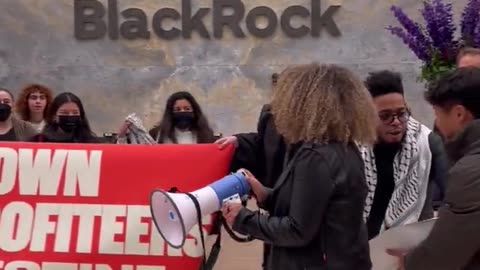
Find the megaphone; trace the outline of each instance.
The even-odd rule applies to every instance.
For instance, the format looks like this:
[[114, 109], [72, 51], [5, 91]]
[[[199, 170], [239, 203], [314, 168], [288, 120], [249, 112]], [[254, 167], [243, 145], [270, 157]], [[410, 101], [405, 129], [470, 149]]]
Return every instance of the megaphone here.
[[[153, 221], [158, 231], [167, 244], [175, 248], [179, 248], [183, 246], [185, 242], [187, 234], [197, 222], [198, 213], [194, 202], [187, 194], [166, 192], [162, 190], [155, 190], [151, 193], [150, 200], [150, 208]], [[200, 211], [202, 216], [211, 214], [221, 209], [224, 204], [231, 202], [239, 202], [242, 198], [250, 193], [250, 186], [246, 180], [246, 176], [244, 172], [238, 172], [227, 176], [203, 188], [191, 193], [197, 200], [200, 207]]]

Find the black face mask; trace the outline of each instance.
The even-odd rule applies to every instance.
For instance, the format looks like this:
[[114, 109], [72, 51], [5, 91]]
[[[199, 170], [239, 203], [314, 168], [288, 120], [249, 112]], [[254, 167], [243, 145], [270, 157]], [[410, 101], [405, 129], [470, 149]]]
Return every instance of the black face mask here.
[[64, 115], [59, 115], [58, 118], [58, 126], [64, 131], [68, 133], [70, 133], [74, 131], [80, 126], [81, 122], [81, 118], [80, 116]]
[[173, 115], [173, 121], [175, 126], [180, 129], [187, 129], [191, 127], [193, 123], [194, 119], [194, 113], [192, 112], [174, 112]]
[[1, 103], [3, 104], [0, 104], [0, 122], [6, 121], [10, 116], [11, 115], [12, 107], [10, 105]]

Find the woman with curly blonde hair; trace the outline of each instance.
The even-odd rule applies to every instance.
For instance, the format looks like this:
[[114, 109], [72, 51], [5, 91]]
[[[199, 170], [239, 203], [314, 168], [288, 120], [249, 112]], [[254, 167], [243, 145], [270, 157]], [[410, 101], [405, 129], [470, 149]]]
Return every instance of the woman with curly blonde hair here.
[[311, 64], [291, 67], [280, 74], [271, 105], [276, 127], [287, 143], [287, 153], [282, 174], [272, 189], [266, 188], [249, 172], [245, 171], [253, 192], [260, 206], [269, 212], [269, 216], [248, 209], [239, 204], [229, 204], [223, 210], [224, 216], [233, 229], [242, 234], [249, 235], [271, 244], [272, 248], [266, 269], [281, 269], [285, 270], [308, 269], [366, 270], [371, 268], [367, 232], [363, 220], [363, 208], [367, 192], [362, 158], [356, 144], [372, 144], [376, 138], [376, 111], [369, 93], [360, 79], [347, 69], [334, 65]]
[[22, 89], [15, 105], [17, 113], [22, 120], [29, 122], [34, 126], [37, 132], [41, 132], [45, 124], [45, 119], [48, 107], [51, 104], [53, 97], [52, 91], [48, 88], [42, 85], [38, 84], [32, 84]]

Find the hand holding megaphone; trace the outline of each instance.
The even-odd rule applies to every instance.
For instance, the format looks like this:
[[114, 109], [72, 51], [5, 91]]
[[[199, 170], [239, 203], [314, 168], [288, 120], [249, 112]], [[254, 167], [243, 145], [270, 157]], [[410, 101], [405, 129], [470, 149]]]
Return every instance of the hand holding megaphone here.
[[249, 171], [245, 169], [241, 169], [236, 172], [240, 172], [244, 174], [248, 183], [249, 183], [251, 190], [253, 193], [258, 203], [262, 203], [265, 201], [267, 194], [265, 186], [263, 186], [257, 178]]
[[231, 203], [224, 205], [222, 208], [222, 214], [226, 222], [229, 226], [233, 226], [233, 225], [238, 214], [243, 207], [244, 209], [244, 206], [240, 203]]
[[[258, 203], [260, 203], [264, 201], [266, 197], [266, 192], [265, 188], [251, 172], [245, 169], [241, 169], [236, 172], [238, 173], [242, 173], [250, 186], [251, 190], [253, 193]], [[222, 208], [222, 213], [228, 225], [233, 226], [235, 220], [237, 216], [240, 211], [244, 206], [240, 203], [227, 203]]]
[[[190, 193], [179, 193], [169, 192], [160, 189], [152, 191], [150, 195], [150, 209], [155, 226], [160, 234], [169, 245], [175, 248], [180, 248], [185, 242], [187, 235], [196, 223], [201, 224], [202, 217], [221, 210], [224, 205], [241, 203], [241, 199], [249, 195], [251, 190], [250, 183], [247, 179], [247, 172], [243, 171], [228, 175], [221, 179], [209, 185]], [[263, 187], [252, 175], [249, 180], [255, 185], [255, 192], [262, 198], [266, 197], [261, 191]]]

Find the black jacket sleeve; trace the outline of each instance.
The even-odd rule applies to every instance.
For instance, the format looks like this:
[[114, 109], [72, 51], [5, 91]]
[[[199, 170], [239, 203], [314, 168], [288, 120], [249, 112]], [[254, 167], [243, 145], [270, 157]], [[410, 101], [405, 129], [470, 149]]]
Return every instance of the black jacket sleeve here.
[[257, 126], [257, 133], [244, 133], [235, 135], [238, 141], [238, 146], [235, 152], [231, 167], [231, 171], [235, 171], [242, 168], [248, 169], [250, 171], [259, 178], [262, 178], [264, 174], [265, 161], [263, 148], [264, 132], [266, 123], [271, 116], [269, 112], [269, 106], [265, 105], [262, 109], [259, 118]]
[[429, 141], [430, 149], [432, 156], [432, 161], [430, 173], [430, 181], [434, 183], [433, 186], [433, 197], [432, 195], [433, 206], [436, 210], [442, 203], [444, 199], [446, 186], [446, 181], [448, 170], [449, 164], [447, 155], [444, 146], [444, 144], [440, 136], [433, 132], [429, 136]]
[[265, 242], [276, 246], [289, 247], [302, 247], [308, 245], [314, 238], [317, 235], [323, 221], [324, 213], [327, 207], [333, 188], [333, 181], [329, 171], [328, 165], [321, 155], [314, 151], [309, 149], [305, 149], [299, 155], [293, 170], [291, 178], [285, 181], [293, 181], [292, 191], [288, 216], [268, 216], [243, 208], [239, 213], [232, 228], [241, 234], [250, 235]]

